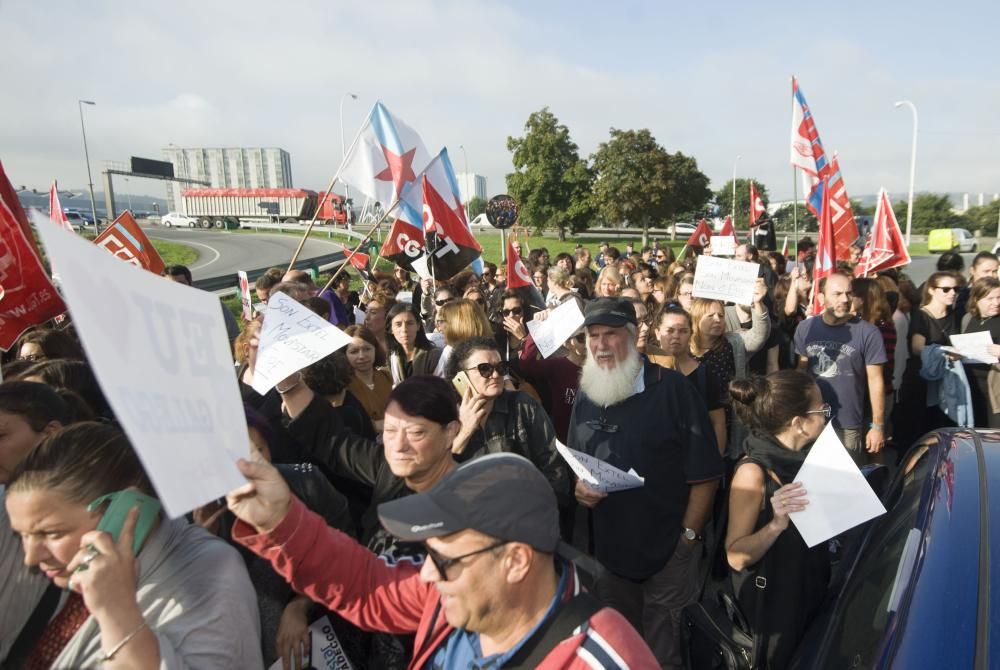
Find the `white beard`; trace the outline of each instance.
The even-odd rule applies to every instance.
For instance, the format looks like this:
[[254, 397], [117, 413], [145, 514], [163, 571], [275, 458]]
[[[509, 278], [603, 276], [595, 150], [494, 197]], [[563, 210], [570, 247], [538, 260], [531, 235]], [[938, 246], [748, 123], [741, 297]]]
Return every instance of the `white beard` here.
[[625, 360], [619, 363], [612, 369], [606, 369], [599, 366], [592, 353], [588, 347], [587, 358], [583, 366], [580, 381], [580, 388], [586, 396], [596, 404], [605, 407], [614, 405], [623, 401], [635, 393], [635, 381], [642, 368], [642, 362], [634, 343], [631, 343]]

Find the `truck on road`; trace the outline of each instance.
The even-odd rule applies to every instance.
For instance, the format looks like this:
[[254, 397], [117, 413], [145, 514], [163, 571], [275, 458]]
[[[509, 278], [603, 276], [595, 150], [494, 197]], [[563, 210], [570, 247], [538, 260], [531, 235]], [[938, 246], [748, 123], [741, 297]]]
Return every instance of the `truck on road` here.
[[199, 226], [203, 228], [238, 228], [244, 223], [249, 225], [256, 221], [293, 223], [310, 221], [317, 210], [316, 223], [331, 225], [347, 225], [348, 209], [342, 197], [334, 193], [324, 199], [323, 194], [311, 190], [288, 188], [199, 188], [186, 190], [182, 193], [181, 212], [197, 220]]

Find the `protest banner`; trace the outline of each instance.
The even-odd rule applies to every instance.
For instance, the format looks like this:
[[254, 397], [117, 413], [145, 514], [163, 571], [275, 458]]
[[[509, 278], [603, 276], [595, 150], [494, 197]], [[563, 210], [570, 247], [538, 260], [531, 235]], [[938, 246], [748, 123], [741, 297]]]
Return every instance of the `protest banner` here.
[[757, 276], [760, 269], [759, 264], [706, 256], [701, 256], [698, 260], [694, 280], [692, 295], [697, 298], [715, 299], [742, 305], [752, 305]]
[[252, 384], [253, 389], [263, 395], [283, 379], [351, 343], [352, 339], [341, 330], [282, 292], [278, 291], [270, 295], [265, 309]]
[[139, 456], [169, 517], [177, 517], [246, 483], [235, 464], [237, 458], [249, 456], [245, 414], [233, 370], [229, 341], [217, 296], [167, 280], [119, 262], [85, 240], [53, 225], [48, 219], [36, 216], [34, 220], [49, 258], [59, 267], [63, 282], [62, 286], [75, 326], [105, 396]]
[[538, 349], [544, 358], [547, 358], [556, 352], [582, 325], [584, 321], [584, 316], [579, 307], [577, 300], [569, 299], [551, 311], [546, 319], [542, 321], [534, 320], [528, 321], [526, 325]]
[[[328, 616], [324, 616], [309, 626], [310, 640], [310, 651], [308, 662], [297, 664], [293, 663], [293, 667], [300, 668], [314, 668], [318, 670], [352, 670], [353, 667], [337, 635], [332, 626]], [[284, 670], [283, 661], [280, 657], [275, 663], [270, 666], [268, 670]]]
[[242, 310], [242, 316], [245, 322], [252, 320], [253, 314], [252, 307], [252, 303], [248, 278], [246, 271], [237, 271]]
[[803, 485], [808, 503], [803, 511], [790, 513], [790, 518], [809, 548], [815, 546], [885, 512], [885, 508], [837, 436], [833, 426], [833, 422], [829, 422], [810, 450], [794, 480]]
[[608, 493], [636, 488], [644, 486], [644, 478], [640, 476], [632, 469], [626, 472], [590, 455], [568, 448], [556, 439], [556, 447], [558, 452], [564, 459], [576, 475], [590, 488], [603, 493]]
[[162, 274], [165, 265], [158, 253], [130, 213], [124, 212], [94, 240], [94, 244], [103, 248], [120, 259], [150, 271], [156, 275]]
[[711, 237], [711, 248], [713, 256], [734, 256], [736, 251], [737, 241], [734, 235], [720, 235]]

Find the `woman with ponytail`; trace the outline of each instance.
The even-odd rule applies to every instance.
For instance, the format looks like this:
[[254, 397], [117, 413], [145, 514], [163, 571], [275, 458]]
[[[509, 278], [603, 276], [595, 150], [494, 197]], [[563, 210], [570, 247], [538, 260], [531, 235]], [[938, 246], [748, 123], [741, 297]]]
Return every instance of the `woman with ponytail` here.
[[[808, 492], [794, 480], [810, 446], [822, 432], [832, 409], [823, 401], [818, 387], [809, 375], [801, 371], [783, 370], [765, 377], [757, 376], [732, 381], [729, 387], [736, 415], [751, 429], [744, 441], [744, 456], [736, 465], [730, 492], [726, 552], [737, 599], [754, 632], [763, 637], [761, 647], [767, 659], [763, 667], [784, 668], [823, 599], [829, 577], [829, 554], [825, 544], [809, 549], [789, 518], [789, 513], [804, 510], [808, 504]], [[759, 588], [760, 576], [767, 580], [764, 588]]]

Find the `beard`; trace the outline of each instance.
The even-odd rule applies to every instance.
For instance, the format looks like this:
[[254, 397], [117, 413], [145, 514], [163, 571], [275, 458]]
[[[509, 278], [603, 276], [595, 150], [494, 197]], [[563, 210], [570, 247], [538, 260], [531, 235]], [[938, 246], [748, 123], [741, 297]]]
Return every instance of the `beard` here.
[[643, 363], [634, 342], [630, 342], [628, 352], [624, 360], [619, 362], [611, 370], [600, 367], [593, 354], [588, 348], [587, 357], [582, 370], [580, 381], [580, 389], [591, 400], [596, 404], [607, 407], [621, 402], [634, 394], [636, 377], [640, 373]]

